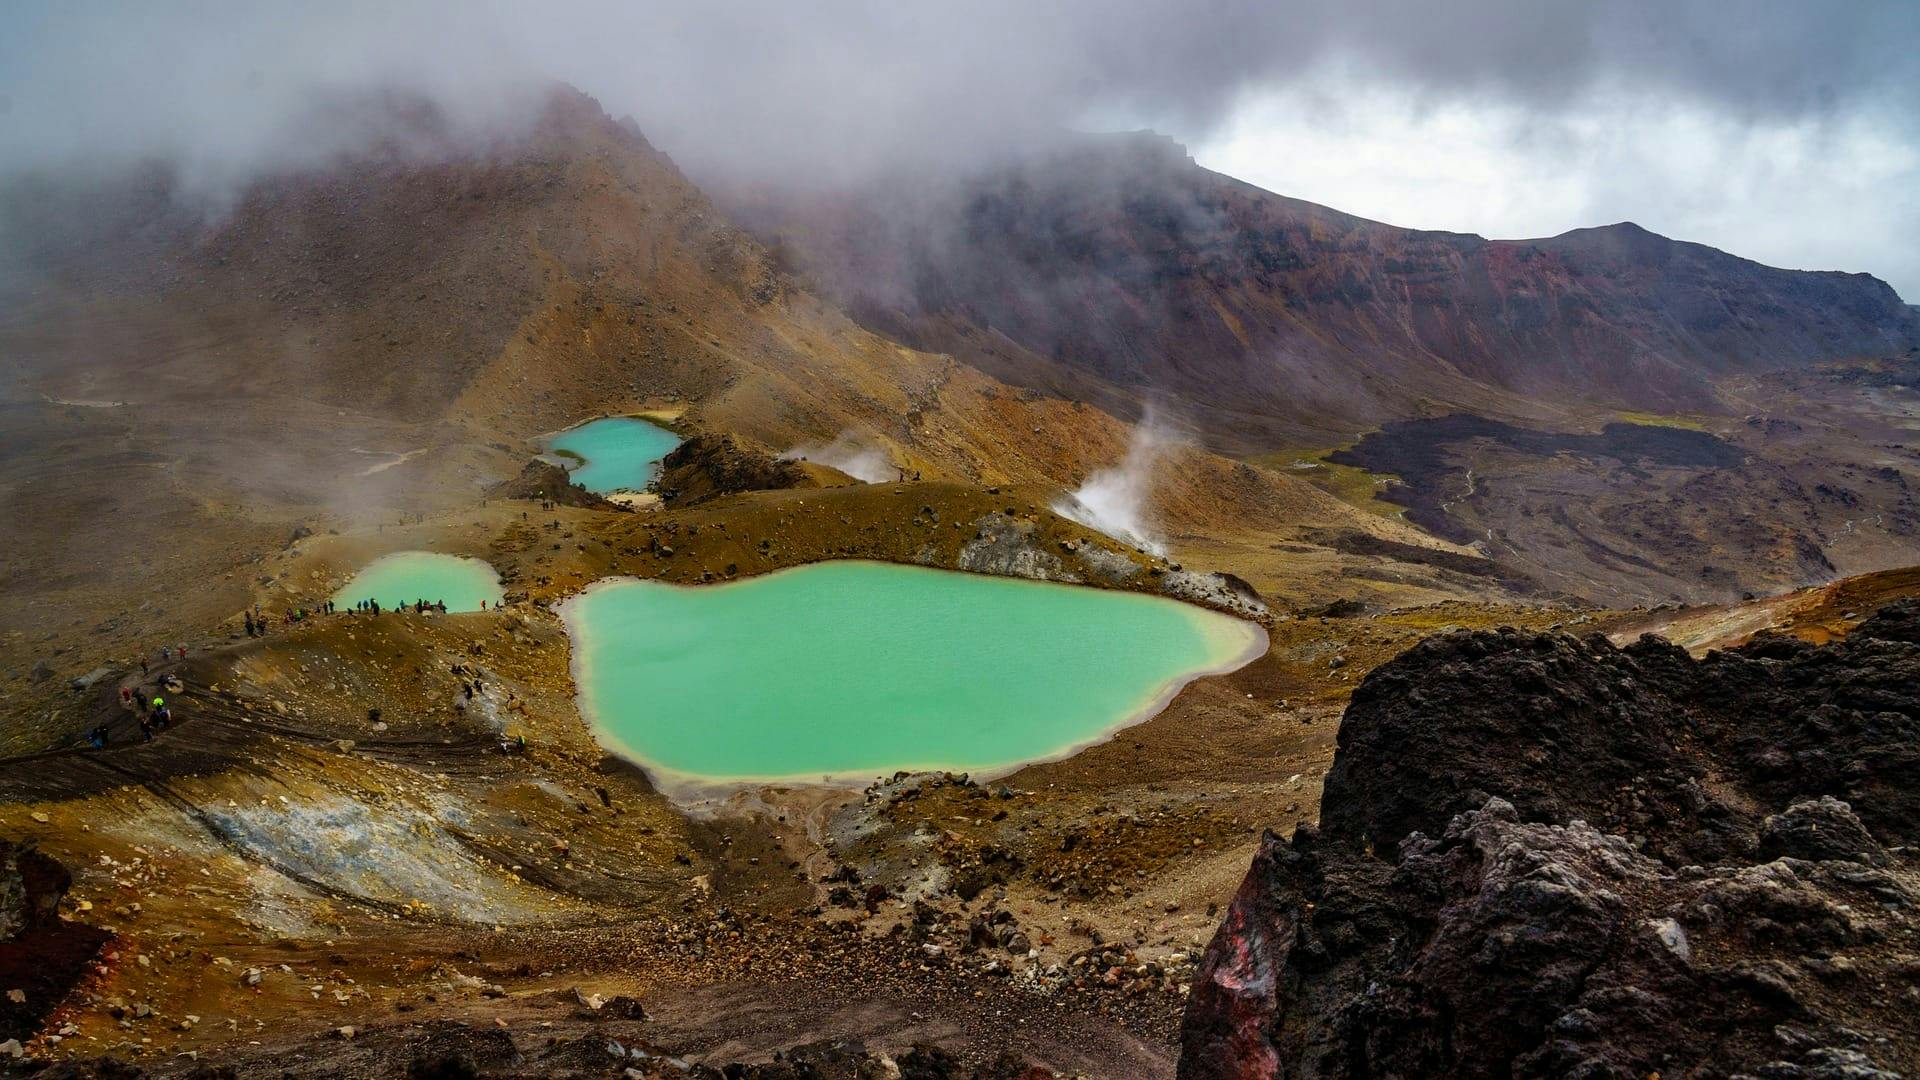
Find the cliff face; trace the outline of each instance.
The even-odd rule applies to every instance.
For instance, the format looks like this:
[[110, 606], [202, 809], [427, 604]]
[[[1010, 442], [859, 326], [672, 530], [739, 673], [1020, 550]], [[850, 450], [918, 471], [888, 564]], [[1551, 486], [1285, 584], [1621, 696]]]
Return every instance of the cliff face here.
[[1920, 1041], [1910, 1020], [1920, 1005], [1920, 859], [1920, 604], [1899, 602], [1829, 647], [1775, 637], [1697, 661], [1655, 638], [1618, 650], [1601, 638], [1461, 632], [1430, 639], [1379, 669], [1357, 690], [1343, 723], [1317, 829], [1301, 828], [1289, 843], [1269, 833], [1202, 964], [1183, 1025], [1182, 1077], [1542, 1076], [1753, 1075], [1789, 1077], [1886, 1076], [1920, 1067]]
[[62, 919], [57, 911], [73, 879], [63, 864], [38, 850], [35, 842], [0, 839], [0, 977], [9, 991], [0, 1004], [0, 1039], [28, 1039], [80, 981], [92, 972], [92, 960], [111, 935], [104, 930]]
[[955, 352], [1037, 380], [1071, 378], [1045, 369], [1052, 364], [1128, 386], [1157, 388], [1241, 415], [1376, 421], [1426, 396], [1488, 407], [1513, 394], [1656, 409], [1701, 406], [1707, 375], [1904, 348], [1920, 337], [1915, 315], [1886, 284], [1866, 275], [1777, 270], [1697, 244], [1676, 242], [1626, 223], [1539, 240], [1489, 241], [1477, 236], [1397, 228], [1273, 194], [1198, 167], [1168, 139], [1136, 135], [1093, 138], [957, 181], [902, 181], [852, 199], [736, 199], [748, 224], [782, 240], [789, 255], [867, 322], [922, 346]]
[[751, 491], [818, 486], [809, 471], [796, 461], [776, 459], [727, 435], [702, 434], [688, 438], [663, 458], [661, 474], [656, 486], [667, 503], [682, 506], [694, 505], [722, 495]]

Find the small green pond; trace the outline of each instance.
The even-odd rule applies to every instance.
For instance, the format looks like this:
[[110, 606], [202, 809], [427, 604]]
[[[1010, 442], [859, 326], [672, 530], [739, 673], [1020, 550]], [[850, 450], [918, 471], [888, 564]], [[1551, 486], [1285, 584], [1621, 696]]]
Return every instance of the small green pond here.
[[835, 561], [721, 585], [689, 587], [621, 578], [596, 585], [564, 605], [583, 708], [602, 741], [672, 782], [873, 777], [899, 769], [1003, 770], [1027, 761], [1063, 755], [1149, 716], [1194, 676], [1241, 667], [1265, 647], [1259, 626], [1200, 608], [1145, 595], [861, 561]]
[[581, 463], [570, 472], [572, 481], [594, 492], [604, 494], [622, 490], [641, 491], [649, 485], [658, 473], [660, 460], [680, 442], [678, 435], [646, 421], [630, 417], [607, 417], [588, 422], [552, 437], [547, 444], [549, 450], [570, 461], [578, 459]]
[[478, 611], [483, 601], [497, 606], [503, 591], [495, 569], [482, 560], [422, 551], [409, 551], [384, 556], [364, 568], [332, 598], [339, 608], [350, 608], [362, 600], [373, 599], [386, 609], [423, 601], [446, 604], [449, 611]]

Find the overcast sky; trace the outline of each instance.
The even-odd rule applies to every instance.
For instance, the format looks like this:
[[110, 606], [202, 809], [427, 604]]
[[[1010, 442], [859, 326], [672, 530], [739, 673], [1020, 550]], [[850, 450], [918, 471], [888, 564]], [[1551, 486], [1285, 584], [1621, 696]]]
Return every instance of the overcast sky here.
[[594, 94], [616, 115], [629, 114], [696, 175], [725, 171], [756, 179], [838, 181], [905, 157], [968, 160], [1008, 140], [1055, 128], [1155, 127], [1185, 141], [1201, 163], [1272, 189], [1395, 223], [1520, 237], [1624, 220], [1784, 266], [1871, 271], [1920, 301], [1920, 2], [1616, 2], [1387, 0], [1342, 3], [1217, 0], [989, 0], [968, 4], [754, 0], [404, 3], [34, 3], [0, 4], [0, 168], [173, 154], [202, 182], [215, 186], [334, 152], [353, 135], [296, 122], [314, 92], [393, 84], [434, 93], [474, 124], [503, 122], [527, 87], [558, 78]]

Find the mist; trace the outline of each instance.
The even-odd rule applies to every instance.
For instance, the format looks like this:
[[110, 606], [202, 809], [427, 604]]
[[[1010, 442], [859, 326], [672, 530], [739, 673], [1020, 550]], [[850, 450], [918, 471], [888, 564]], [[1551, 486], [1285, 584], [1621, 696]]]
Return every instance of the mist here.
[[[1267, 183], [1340, 193], [1314, 165], [1342, 160], [1349, 142], [1373, 152], [1365, 101], [1391, 99], [1418, 130], [1432, 117], [1470, 113], [1472, 138], [1446, 147], [1457, 176], [1523, 152], [1540, 183], [1449, 189], [1386, 161], [1360, 213], [1399, 214], [1487, 235], [1552, 232], [1626, 217], [1711, 243], [1763, 231], [1778, 262], [1873, 272], [1920, 297], [1920, 254], [1884, 238], [1920, 233], [1920, 64], [1920, 5], [1864, 2], [1833, 8], [1787, 3], [1635, 2], [1597, 5], [1561, 0], [1374, 1], [1349, 4], [1067, 0], [1038, 7], [1006, 1], [885, 6], [859, 3], [675, 5], [588, 0], [536, 6], [499, 0], [293, 5], [182, 0], [169, 5], [16, 3], [0, 12], [0, 171], [117, 167], [162, 156], [211, 199], [264, 173], [319, 164], [372, 136], [342, 111], [315, 107], [376, 88], [426, 95], [470, 132], [523, 123], [538, 89], [563, 81], [595, 96], [615, 117], [630, 116], [699, 183], [835, 189], [889, 169], [959, 169], [1049, 143], [1060, 130], [1158, 129], [1188, 144], [1203, 163], [1221, 162]], [[1736, 193], [1769, 191], [1778, 176], [1778, 145], [1791, 134], [1828, 176], [1871, 178], [1836, 190], [1796, 188], [1792, 215], [1765, 199], [1744, 206]], [[1666, 131], [1640, 142], [1637, 119], [1654, 103], [1682, 110], [1716, 133], [1713, 169], [1668, 160]], [[1258, 138], [1248, 125], [1284, 134], [1305, 121], [1331, 137], [1310, 146]], [[1541, 197], [1571, 218], [1540, 228]], [[1261, 123], [1280, 103], [1288, 123]]]
[[1132, 430], [1124, 457], [1117, 465], [1094, 472], [1079, 487], [1051, 505], [1056, 513], [1154, 555], [1164, 557], [1168, 552], [1150, 519], [1150, 499], [1157, 466], [1169, 450], [1183, 441], [1179, 434], [1161, 418], [1157, 410], [1149, 407]]
[[780, 455], [781, 459], [811, 461], [829, 466], [865, 483], [877, 483], [896, 479], [896, 468], [888, 454], [883, 450], [868, 445], [852, 432], [843, 432], [830, 442], [823, 444], [801, 444]]

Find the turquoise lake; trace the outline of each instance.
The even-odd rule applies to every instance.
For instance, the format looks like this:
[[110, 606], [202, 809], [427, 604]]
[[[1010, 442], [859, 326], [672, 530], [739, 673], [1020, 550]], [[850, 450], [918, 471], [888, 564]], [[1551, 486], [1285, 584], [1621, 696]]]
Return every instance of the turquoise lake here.
[[449, 611], [478, 611], [483, 600], [491, 606], [499, 603], [503, 591], [495, 569], [482, 560], [415, 550], [384, 556], [364, 568], [332, 598], [338, 607], [347, 609], [362, 600], [372, 599], [388, 609], [424, 600], [430, 603], [445, 602]]
[[1151, 715], [1193, 676], [1238, 668], [1265, 649], [1265, 632], [1253, 624], [1171, 600], [1137, 594], [861, 561], [835, 561], [720, 585], [681, 586], [623, 578], [598, 584], [564, 605], [583, 708], [601, 741], [672, 782], [869, 778], [903, 768], [987, 772], [1069, 752]]
[[594, 492], [604, 494], [622, 490], [641, 491], [658, 475], [660, 460], [681, 441], [674, 433], [643, 420], [629, 417], [608, 417], [589, 422], [556, 435], [547, 442], [547, 449], [577, 456], [585, 462], [570, 472], [572, 481]]

